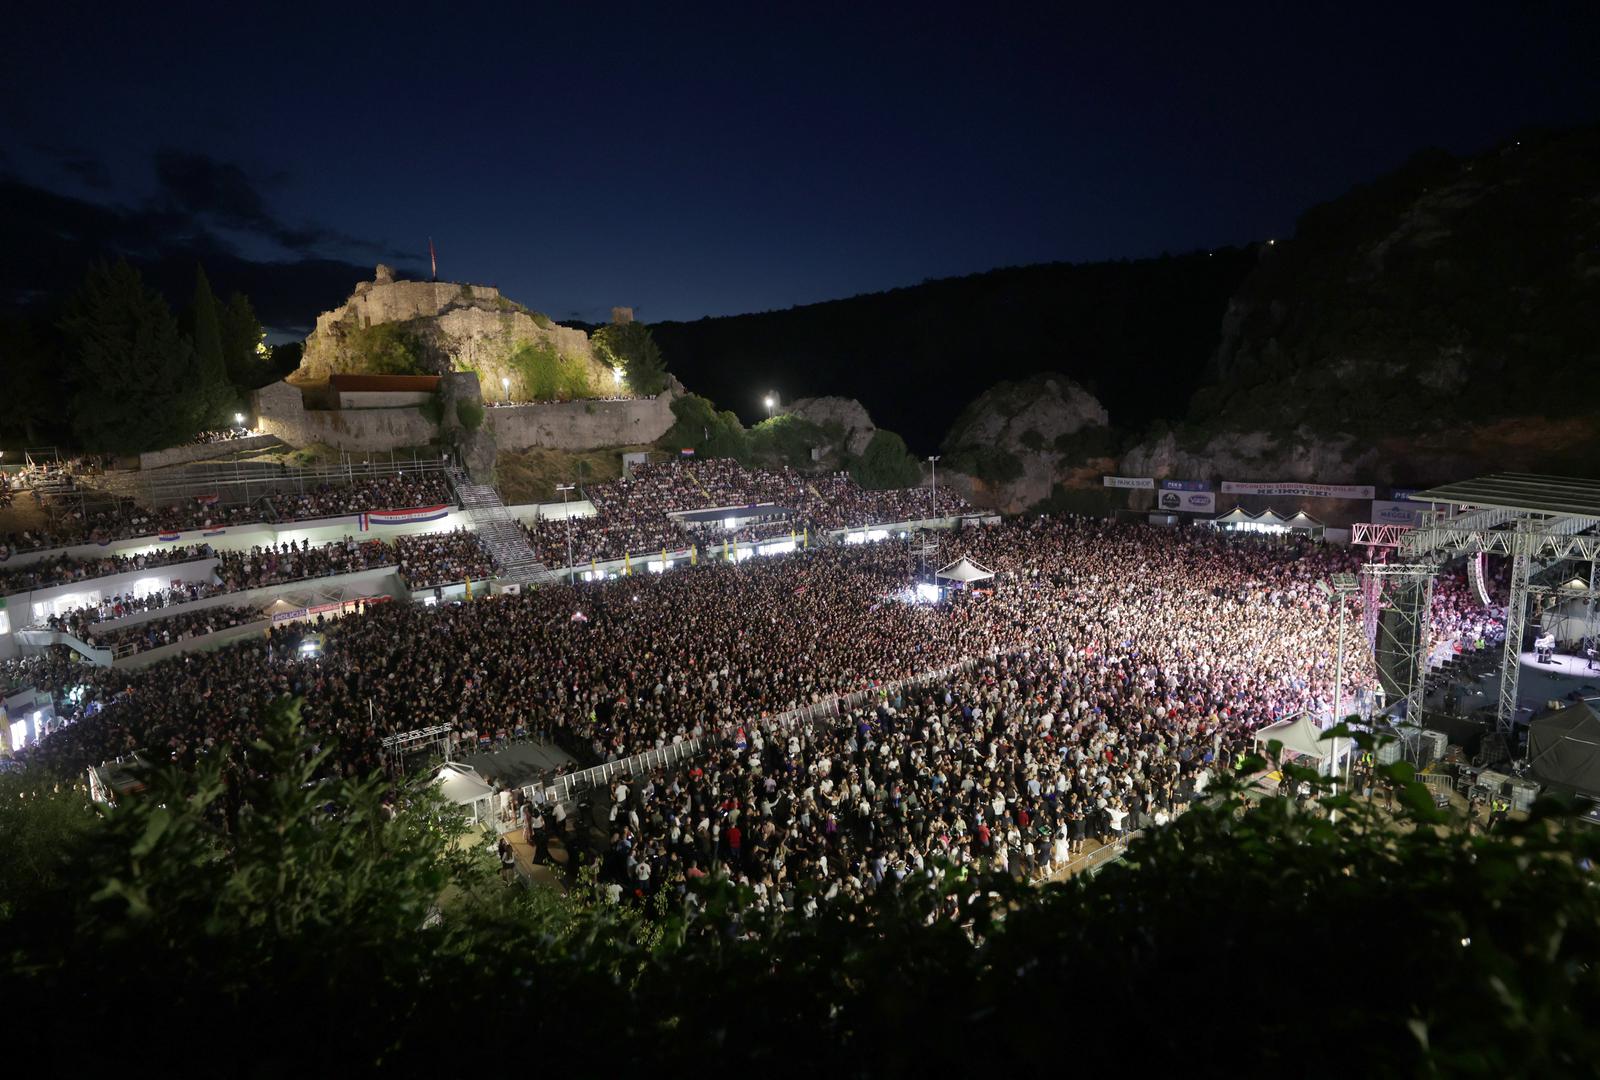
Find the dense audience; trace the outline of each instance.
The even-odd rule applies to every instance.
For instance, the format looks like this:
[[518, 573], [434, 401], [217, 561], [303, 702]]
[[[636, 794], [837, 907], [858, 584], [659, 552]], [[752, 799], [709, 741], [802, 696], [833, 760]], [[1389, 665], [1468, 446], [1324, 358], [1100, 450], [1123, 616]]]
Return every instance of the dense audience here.
[[452, 504], [455, 500], [443, 473], [414, 471], [389, 477], [362, 479], [349, 484], [320, 484], [307, 491], [288, 489], [292, 479], [284, 477], [280, 490], [264, 492], [247, 504], [223, 505], [217, 495], [203, 496], [151, 507], [95, 489], [81, 496], [61, 493], [33, 494], [51, 513], [49, 526], [7, 535], [1, 555], [22, 551], [200, 529], [211, 529], [267, 520], [287, 521], [346, 515], [366, 511]]
[[[982, 864], [1029, 877], [1050, 873], [1088, 842], [1168, 819], [1271, 720], [1328, 707], [1333, 693], [1336, 611], [1316, 584], [1359, 565], [1361, 553], [1300, 541], [1261, 543], [1208, 533], [1058, 516], [1015, 521], [942, 536], [940, 559], [966, 554], [997, 571], [995, 577], [938, 605], [916, 604], [903, 544], [819, 547], [785, 558], [695, 569], [435, 607], [385, 604], [335, 623], [276, 628], [259, 640], [130, 672], [87, 669], [58, 656], [38, 663], [33, 674], [58, 688], [84, 683], [68, 725], [35, 752], [70, 769], [140, 748], [182, 761], [218, 743], [248, 747], [273, 699], [303, 696], [303, 722], [336, 750], [331, 766], [352, 774], [381, 767], [383, 735], [443, 723], [469, 745], [482, 732], [521, 729], [564, 745], [586, 762], [616, 760], [706, 733], [715, 744], [711, 754], [622, 779], [612, 791], [601, 870], [615, 890], [649, 894], [711, 872], [747, 883], [757, 907], [802, 909], [891, 886], [932, 858]], [[471, 533], [404, 538], [397, 553], [408, 580], [457, 579], [482, 552]], [[1375, 685], [1369, 657], [1359, 650], [1346, 657], [1346, 692]], [[133, 628], [150, 648], [193, 628], [159, 621]], [[303, 634], [321, 630], [326, 642], [315, 658], [298, 648]], [[817, 711], [819, 719], [774, 721], [795, 708]], [[235, 618], [231, 609], [209, 609], [196, 617]]]
[[[815, 478], [787, 468], [777, 470], [747, 469], [731, 458], [637, 464], [631, 467], [631, 477], [589, 486], [585, 491], [597, 510], [592, 518], [573, 518], [570, 536], [574, 564], [681, 549], [693, 542], [704, 544], [784, 537], [794, 532], [909, 521], [959, 515], [973, 509], [957, 494], [941, 487], [936, 494], [929, 488], [877, 491], [862, 488], [845, 472]], [[727, 532], [719, 521], [681, 523], [670, 514], [725, 507], [755, 507], [769, 504], [782, 519]], [[567, 565], [568, 525], [563, 519], [542, 519], [524, 527], [540, 559], [548, 565]]]
[[447, 532], [397, 537], [395, 549], [400, 575], [411, 590], [485, 579], [493, 576], [492, 560], [475, 532], [459, 529]]
[[60, 555], [12, 569], [0, 568], [0, 596], [9, 595], [123, 573], [167, 566], [209, 558], [213, 553], [208, 544], [198, 544], [163, 548], [135, 555], [115, 555], [87, 558], [76, 558]]
[[69, 631], [92, 646], [110, 648], [117, 657], [133, 654], [218, 632], [232, 627], [262, 620], [264, 616], [259, 609], [230, 606], [215, 606], [107, 630], [97, 630], [90, 624], [68, 627]]
[[130, 593], [113, 595], [97, 602], [52, 615], [44, 623], [50, 628], [81, 636], [88, 627], [100, 622], [117, 620], [129, 616], [202, 599], [230, 591], [225, 585], [202, 581], [177, 581], [168, 586], [137, 595]]
[[314, 547], [306, 540], [252, 547], [249, 551], [220, 551], [217, 575], [225, 591], [237, 591], [299, 580], [354, 572], [394, 564], [397, 554], [380, 540], [356, 541], [347, 535], [342, 540]]

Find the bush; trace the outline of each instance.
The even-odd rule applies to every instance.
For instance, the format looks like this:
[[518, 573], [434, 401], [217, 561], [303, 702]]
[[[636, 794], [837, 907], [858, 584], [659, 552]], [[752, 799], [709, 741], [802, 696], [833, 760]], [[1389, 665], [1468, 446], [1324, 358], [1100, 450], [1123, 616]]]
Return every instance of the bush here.
[[539, 340], [520, 343], [508, 359], [508, 365], [515, 373], [513, 391], [520, 390], [525, 400], [540, 401], [570, 400], [593, 396], [587, 369], [583, 363], [560, 355], [551, 341]]
[[784, 414], [764, 420], [748, 431], [748, 441], [752, 458], [761, 464], [774, 465], [786, 465], [796, 468], [805, 468], [812, 463], [811, 452], [813, 448], [828, 443], [829, 437], [822, 427], [811, 421], [793, 414]]
[[609, 366], [623, 368], [628, 387], [635, 394], [650, 396], [661, 392], [667, 386], [667, 373], [660, 350], [646, 325], [635, 322], [609, 324], [597, 331], [592, 340], [597, 356]]
[[858, 484], [867, 489], [898, 489], [918, 486], [922, 479], [920, 464], [910, 453], [902, 438], [894, 432], [878, 429], [859, 460], [851, 467], [850, 472]]
[[346, 336], [347, 350], [357, 374], [418, 375], [429, 374], [426, 363], [426, 348], [418, 336], [401, 323], [382, 323], [374, 325], [356, 328]]
[[1044, 450], [1045, 442], [1043, 435], [1035, 429], [1030, 428], [1021, 435], [1020, 442], [1026, 449], [1037, 452]]
[[436, 393], [423, 402], [418, 408], [423, 417], [436, 426], [441, 424], [443, 420], [443, 403], [441, 397]]
[[1005, 483], [1022, 476], [1025, 470], [1022, 462], [1013, 453], [997, 447], [964, 447], [948, 453], [948, 466], [991, 484]]
[[1075, 461], [1116, 455], [1118, 448], [1116, 435], [1109, 426], [1083, 427], [1074, 433], [1063, 433], [1054, 440], [1053, 447], [1056, 452]]
[[731, 457], [742, 461], [748, 459], [750, 452], [749, 438], [737, 416], [730, 411], [718, 411], [709, 399], [691, 394], [673, 400], [671, 407], [677, 420], [657, 444], [673, 453], [685, 448], [694, 449], [698, 455], [710, 457]]
[[476, 431], [481, 427], [485, 417], [485, 410], [484, 406], [476, 402], [465, 400], [457, 401], [456, 408], [457, 417], [463, 428], [470, 432]]

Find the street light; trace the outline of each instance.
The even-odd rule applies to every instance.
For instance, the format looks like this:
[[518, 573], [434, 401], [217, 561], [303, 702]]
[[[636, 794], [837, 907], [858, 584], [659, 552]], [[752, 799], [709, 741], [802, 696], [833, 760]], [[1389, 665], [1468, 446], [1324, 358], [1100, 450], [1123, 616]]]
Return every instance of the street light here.
[[570, 513], [568, 509], [567, 494], [576, 488], [576, 484], [568, 484], [564, 485], [558, 484], [556, 489], [562, 493], [564, 513], [567, 529], [567, 566], [570, 586], [575, 584], [572, 549], [572, 530]]
[[775, 396], [769, 393], [765, 398], [764, 403], [768, 417], [770, 418], [776, 403]]
[[509, 377], [503, 375], [501, 379], [503, 391], [503, 399], [509, 403]]
[[623, 368], [619, 365], [613, 367], [612, 372], [614, 384], [619, 389], [623, 381], [624, 375]]
[[927, 460], [929, 461], [932, 471], [932, 517], [938, 517], [937, 504], [937, 480], [936, 463], [940, 459], [941, 455], [930, 455]]
[[243, 426], [245, 419], [244, 414], [240, 413], [236, 413], [234, 418], [237, 425]]

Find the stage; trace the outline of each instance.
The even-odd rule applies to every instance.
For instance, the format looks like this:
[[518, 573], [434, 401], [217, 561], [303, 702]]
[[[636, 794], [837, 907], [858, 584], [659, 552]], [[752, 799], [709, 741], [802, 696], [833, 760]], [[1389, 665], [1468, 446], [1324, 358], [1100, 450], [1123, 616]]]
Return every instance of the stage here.
[[1600, 662], [1592, 664], [1586, 657], [1557, 652], [1552, 654], [1549, 662], [1538, 662], [1536, 651], [1523, 651], [1521, 655], [1521, 662], [1524, 672], [1531, 670], [1555, 676], [1564, 676], [1582, 679], [1600, 679]]

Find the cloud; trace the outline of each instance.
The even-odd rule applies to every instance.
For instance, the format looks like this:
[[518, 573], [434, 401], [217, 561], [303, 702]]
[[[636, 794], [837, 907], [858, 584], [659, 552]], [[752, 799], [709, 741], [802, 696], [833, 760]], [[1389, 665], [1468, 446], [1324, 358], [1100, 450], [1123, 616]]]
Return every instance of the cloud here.
[[[185, 215], [214, 227], [236, 230], [269, 239], [291, 253], [308, 256], [336, 248], [393, 258], [395, 254], [381, 245], [318, 225], [303, 223], [289, 223], [272, 212], [255, 178], [238, 165], [202, 154], [168, 147], [156, 151], [154, 163], [162, 199], [168, 212]], [[282, 184], [288, 176], [280, 171], [265, 176], [267, 184]]]
[[[371, 279], [372, 263], [353, 261], [362, 251], [382, 247], [366, 242], [352, 243], [327, 230], [285, 228], [265, 207], [253, 185], [239, 183], [226, 169], [209, 171], [180, 163], [168, 169], [175, 186], [199, 198], [199, 209], [177, 205], [170, 196], [131, 206], [97, 202], [47, 189], [12, 176], [0, 175], [0, 242], [8, 257], [0, 262], [0, 306], [17, 309], [51, 302], [72, 292], [92, 260], [125, 257], [178, 307], [187, 301], [197, 263], [204, 265], [215, 289], [222, 294], [240, 290], [251, 298], [264, 325], [281, 332], [307, 332], [320, 312], [340, 304], [358, 281]], [[283, 245], [291, 255], [282, 259], [254, 259], [217, 234], [218, 227], [260, 235], [319, 236], [322, 244]], [[423, 276], [424, 270], [412, 260], [399, 259], [396, 270]]]

